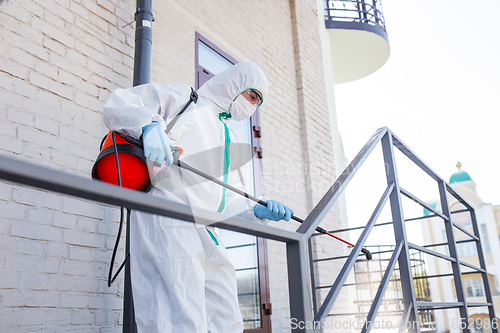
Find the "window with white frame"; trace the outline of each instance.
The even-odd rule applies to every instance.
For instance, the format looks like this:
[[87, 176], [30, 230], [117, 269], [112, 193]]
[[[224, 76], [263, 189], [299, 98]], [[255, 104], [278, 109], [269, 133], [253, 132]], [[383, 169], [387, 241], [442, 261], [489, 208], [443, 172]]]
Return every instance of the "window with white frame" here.
[[491, 249], [486, 224], [482, 224], [480, 225], [481, 231], [482, 242], [485, 252], [487, 253], [491, 253]]
[[476, 247], [475, 242], [466, 242], [464, 243], [457, 243], [457, 251], [459, 256], [466, 256], [477, 255], [477, 251]]
[[493, 295], [497, 295], [496, 296], [500, 295], [500, 286], [498, 276], [493, 276], [493, 279], [495, 291], [494, 291]]
[[470, 279], [465, 279], [465, 283], [467, 292], [467, 297], [484, 297], [484, 290], [481, 278], [474, 278]]

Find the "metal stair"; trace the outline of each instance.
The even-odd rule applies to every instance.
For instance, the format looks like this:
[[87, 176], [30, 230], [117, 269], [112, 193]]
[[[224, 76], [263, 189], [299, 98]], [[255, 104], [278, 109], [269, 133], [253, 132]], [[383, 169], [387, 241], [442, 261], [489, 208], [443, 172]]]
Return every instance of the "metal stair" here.
[[[353, 250], [347, 259], [323, 303], [319, 306], [314, 277], [312, 283], [314, 292], [315, 312], [314, 322], [320, 323], [328, 316], [358, 257], [359, 251], [364, 245], [373, 227], [392, 224], [396, 241], [396, 245], [381, 281], [376, 295], [366, 318], [366, 323], [373, 323], [376, 317], [387, 287], [397, 263], [399, 267], [403, 298], [402, 300], [405, 307], [402, 317], [400, 332], [420, 332], [419, 310], [432, 310], [458, 308], [462, 323], [462, 332], [470, 333], [468, 307], [487, 307], [491, 322], [495, 322], [493, 303], [480, 236], [474, 209], [438, 175], [412, 152], [406, 145], [387, 128], [380, 128], [369, 140], [314, 210], [318, 212], [316, 218], [309, 217], [305, 220], [315, 227], [324, 210], [329, 208], [334, 201], [376, 146], [381, 142], [386, 169], [387, 186]], [[414, 250], [449, 261], [452, 267], [452, 274], [431, 275], [425, 278], [436, 278], [453, 275], [457, 302], [426, 302], [416, 300], [414, 280], [410, 259], [410, 250]], [[403, 215], [401, 199], [402, 195], [409, 198], [443, 220], [448, 241], [445, 243], [422, 246], [408, 242], [405, 227]], [[442, 213], [427, 204], [399, 186], [393, 147], [398, 149], [428, 175], [438, 183]], [[463, 285], [462, 274], [473, 274], [481, 272], [487, 303], [473, 303], [467, 302]], [[474, 241], [476, 245], [480, 268], [458, 259], [454, 230], [457, 229], [471, 237], [463, 242]], [[452, 213], [469, 212], [472, 220], [473, 234], [452, 222], [447, 193], [454, 197], [468, 209]], [[383, 207], [389, 201], [393, 222], [376, 224], [377, 219]], [[433, 246], [447, 246], [450, 256], [428, 249]], [[373, 328], [369, 325], [364, 325], [361, 332], [368, 332]], [[461, 265], [473, 270], [462, 273]], [[360, 229], [362, 228], [342, 229], [342, 232]], [[311, 261], [317, 262], [313, 255], [311, 250]], [[313, 332], [321, 331], [321, 327], [317, 326]], [[416, 219], [427, 219], [426, 215]], [[492, 332], [498, 332], [497, 328], [492, 328]]]

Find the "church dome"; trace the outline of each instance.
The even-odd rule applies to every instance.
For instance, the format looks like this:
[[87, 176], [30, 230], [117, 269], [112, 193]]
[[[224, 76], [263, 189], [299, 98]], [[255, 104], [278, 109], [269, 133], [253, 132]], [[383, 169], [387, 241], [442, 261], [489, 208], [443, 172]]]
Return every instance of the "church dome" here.
[[456, 166], [459, 170], [453, 174], [452, 175], [450, 178], [449, 182], [450, 184], [458, 182], [468, 181], [472, 180], [470, 176], [467, 172], [460, 170], [461, 164], [459, 161]]
[[457, 171], [459, 172], [455, 172], [450, 178], [449, 182], [451, 185], [451, 183], [467, 181], [472, 180], [468, 173], [464, 171]]

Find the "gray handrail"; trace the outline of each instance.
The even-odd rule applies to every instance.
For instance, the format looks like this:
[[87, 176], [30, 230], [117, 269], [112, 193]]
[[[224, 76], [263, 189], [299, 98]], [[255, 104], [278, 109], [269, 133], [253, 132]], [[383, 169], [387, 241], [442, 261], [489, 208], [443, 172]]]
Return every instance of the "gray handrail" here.
[[[142, 192], [119, 187], [99, 181], [93, 180], [20, 160], [0, 155], [0, 178], [18, 183], [94, 201], [165, 216], [194, 223], [195, 219], [189, 206], [177, 203], [164, 199], [150, 196]], [[215, 212], [196, 210], [196, 223], [207, 225], [211, 225], [225, 229], [240, 232], [283, 242], [301, 241], [302, 236], [297, 233], [268, 225], [253, 223], [238, 217], [233, 217]]]

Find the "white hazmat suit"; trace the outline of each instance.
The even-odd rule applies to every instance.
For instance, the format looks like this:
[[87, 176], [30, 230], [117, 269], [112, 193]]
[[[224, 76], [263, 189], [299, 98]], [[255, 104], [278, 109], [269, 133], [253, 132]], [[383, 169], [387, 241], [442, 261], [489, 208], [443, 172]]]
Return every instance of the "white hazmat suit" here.
[[[243, 332], [243, 325], [237, 298], [235, 270], [227, 257], [225, 249], [213, 228], [133, 210], [131, 218], [130, 259], [132, 287], [136, 319], [139, 332], [147, 333], [158, 332]], [[265, 101], [268, 93], [268, 81], [258, 66], [252, 63], [240, 63], [213, 77], [200, 88], [198, 102], [191, 104], [178, 120], [168, 134], [173, 143], [184, 149], [181, 160], [189, 159], [189, 165], [236, 187], [238, 176], [230, 174], [229, 166], [236, 153], [231, 150], [231, 144], [242, 141], [224, 124], [230, 113], [238, 120], [249, 119], [255, 108], [239, 94], [249, 89], [256, 89]], [[159, 123], [163, 130], [190, 98], [191, 88], [184, 84], [157, 84], [153, 83], [126, 89], [114, 89], [104, 107], [104, 121], [109, 129], [140, 138], [143, 127], [155, 122]], [[164, 163], [159, 167], [149, 167], [153, 188], [148, 194], [172, 201], [190, 205], [196, 218], [196, 209], [228, 213], [232, 215], [241, 214], [253, 217], [253, 204], [220, 186], [186, 170], [180, 169], [174, 165], [166, 167]]]

